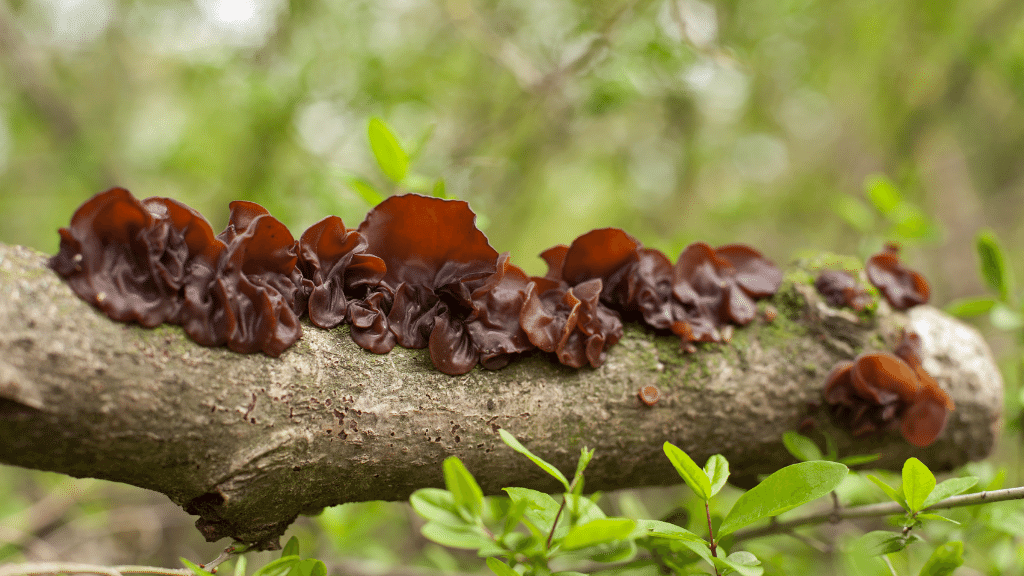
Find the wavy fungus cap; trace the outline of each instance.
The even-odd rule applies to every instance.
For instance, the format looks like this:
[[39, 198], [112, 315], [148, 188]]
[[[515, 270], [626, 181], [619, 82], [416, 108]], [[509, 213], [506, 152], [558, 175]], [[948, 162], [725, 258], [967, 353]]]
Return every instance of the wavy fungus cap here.
[[816, 278], [814, 284], [816, 289], [825, 299], [828, 304], [833, 307], [849, 307], [857, 311], [863, 310], [871, 301], [871, 297], [860, 286], [855, 278], [850, 273], [840, 270], [822, 270]]
[[467, 300], [442, 291], [441, 301], [445, 303], [434, 324], [429, 340], [430, 355], [434, 366], [446, 374], [457, 375], [466, 373], [478, 363], [489, 369], [498, 369], [506, 366], [513, 356], [534, 348], [526, 333], [520, 325], [520, 313], [526, 300], [531, 284], [527, 274], [509, 262], [509, 256], [506, 252], [499, 257], [496, 271], [471, 291]]
[[441, 301], [439, 292], [445, 292], [463, 308], [468, 307], [469, 293], [488, 276], [495, 273], [498, 254], [489, 244], [484, 234], [475, 227], [475, 216], [466, 202], [410, 194], [390, 197], [371, 210], [358, 230], [368, 240], [367, 252], [382, 259], [387, 269], [382, 281], [395, 295], [387, 319], [398, 344], [407, 348], [423, 348], [428, 345], [436, 318], [450, 306]]
[[180, 303], [176, 291], [184, 275], [183, 266], [174, 258], [166, 275], [158, 273], [169, 238], [157, 238], [157, 218], [139, 201], [124, 188], [114, 188], [91, 197], [76, 210], [68, 227], [59, 229], [60, 245], [58, 253], [49, 260], [50, 267], [60, 274], [79, 297], [99, 308], [111, 318], [120, 321], [134, 321], [151, 328], [176, 317]]
[[388, 270], [382, 280], [396, 290], [401, 283], [435, 288], [454, 281], [462, 281], [469, 277], [486, 275], [494, 272], [498, 254], [489, 244], [486, 237], [475, 225], [475, 216], [466, 201], [448, 200], [412, 194], [388, 197], [368, 213], [358, 230], [368, 241], [367, 252], [382, 259]]
[[879, 352], [861, 354], [853, 361], [840, 361], [827, 376], [824, 397], [837, 419], [851, 429], [854, 435], [862, 435], [881, 430], [898, 428], [906, 440], [915, 446], [924, 447], [934, 442], [944, 428], [950, 411], [954, 409], [953, 401], [921, 366], [918, 355], [919, 339], [914, 335], [901, 334], [894, 354]]
[[721, 339], [718, 328], [730, 322], [740, 325], [748, 324], [755, 317], [756, 307], [754, 300], [774, 294], [782, 283], [781, 271], [758, 251], [746, 245], [736, 244], [713, 248], [705, 243], [699, 242], [690, 245], [682, 251], [673, 271], [673, 321], [672, 330], [686, 341], [717, 341]]
[[601, 300], [607, 306], [630, 316], [642, 318], [644, 322], [656, 329], [669, 329], [673, 321], [670, 302], [672, 286], [672, 265], [668, 257], [656, 249], [644, 248], [641, 243], [621, 229], [605, 228], [591, 231], [579, 237], [568, 247], [559, 245], [545, 251], [540, 255], [549, 265], [547, 278], [565, 282], [571, 287], [593, 279], [602, 280]]
[[554, 352], [561, 363], [578, 369], [588, 363], [593, 367], [600, 367], [605, 360], [607, 349], [622, 339], [623, 327], [618, 315], [600, 303], [602, 284], [600, 279], [593, 279], [572, 287], [542, 278], [533, 278], [529, 294], [520, 316], [520, 323], [533, 344], [545, 352]]
[[336, 327], [349, 317], [349, 300], [364, 300], [380, 282], [386, 272], [384, 261], [378, 257], [365, 253], [368, 244], [365, 238], [354, 229], [346, 229], [341, 219], [336, 216], [330, 216], [309, 227], [300, 237], [298, 251], [298, 264], [310, 286], [308, 311], [311, 322], [318, 327], [328, 329]]
[[301, 336], [300, 313], [305, 307], [302, 275], [297, 266], [298, 261], [296, 243], [287, 228], [260, 206], [251, 202], [235, 201], [230, 204], [231, 211], [227, 227], [217, 238], [224, 246], [213, 275], [186, 289], [186, 305], [183, 309], [183, 325], [187, 333], [199, 343], [207, 345], [225, 344], [234, 351], [245, 353], [260, 351], [272, 356], [278, 356]]
[[865, 267], [868, 277], [872, 284], [878, 288], [892, 307], [898, 310], [905, 310], [917, 305], [927, 303], [930, 297], [930, 287], [922, 275], [915, 271], [905, 267], [899, 257], [898, 247], [894, 246], [888, 246], [884, 251], [874, 255], [868, 260]]

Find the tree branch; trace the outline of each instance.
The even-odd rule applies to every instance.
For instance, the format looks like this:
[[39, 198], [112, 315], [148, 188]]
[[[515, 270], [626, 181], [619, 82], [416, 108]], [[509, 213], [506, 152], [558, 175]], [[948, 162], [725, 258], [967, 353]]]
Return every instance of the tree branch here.
[[[734, 542], [772, 535], [790, 533], [796, 528], [826, 523], [838, 523], [843, 520], [859, 518], [879, 517], [906, 513], [900, 504], [893, 501], [847, 508], [834, 509], [784, 521], [774, 521], [767, 526], [739, 531], [733, 534], [732, 538]], [[1005, 489], [957, 495], [941, 501], [923, 510], [929, 512], [937, 510], [1004, 501], [1024, 499], [1024, 487], [1014, 487]]]
[[[477, 370], [454, 378], [433, 370], [427, 351], [398, 349], [382, 357], [359, 349], [344, 328], [326, 332], [306, 325], [302, 339], [278, 359], [195, 345], [175, 326], [150, 329], [113, 322], [74, 295], [44, 264], [45, 254], [0, 244], [0, 445], [0, 462], [128, 483], [164, 493], [191, 514], [200, 515], [197, 525], [209, 540], [227, 537], [270, 548], [296, 516], [348, 501], [404, 499], [417, 488], [443, 485], [442, 459], [457, 454], [490, 495], [512, 485], [556, 492], [558, 485], [526, 459], [517, 456], [500, 441], [496, 429], [505, 427], [543, 458], [571, 474], [583, 445], [597, 450], [587, 472], [587, 489], [602, 490], [680, 482], [660, 446], [668, 439], [700, 462], [716, 452], [728, 457], [735, 481], [742, 485], [793, 461], [781, 444], [781, 433], [797, 427], [820, 397], [825, 375], [834, 363], [866, 349], [887, 348], [901, 326], [917, 331], [922, 337], [925, 366], [958, 405], [943, 436], [926, 450], [916, 449], [894, 433], [856, 440], [833, 428], [826, 413], [815, 414], [818, 425], [837, 435], [841, 454], [883, 452], [877, 466], [898, 469], [911, 454], [939, 471], [987, 456], [1001, 425], [1002, 381], [986, 345], [974, 330], [927, 306], [903, 314], [881, 311], [873, 320], [824, 306], [802, 273], [793, 273], [769, 304], [780, 311], [774, 323], [760, 319], [736, 331], [730, 344], [702, 346], [696, 354], [680, 354], [678, 338], [656, 335], [632, 325], [600, 369], [572, 370], [537, 352], [498, 371]], [[639, 386], [658, 385], [663, 399], [650, 409], [636, 398]]]

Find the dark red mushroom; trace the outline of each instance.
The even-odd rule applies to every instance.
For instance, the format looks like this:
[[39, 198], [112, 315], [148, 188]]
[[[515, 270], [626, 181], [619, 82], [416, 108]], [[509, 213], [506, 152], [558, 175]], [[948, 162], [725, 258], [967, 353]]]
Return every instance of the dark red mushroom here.
[[520, 314], [528, 295], [530, 280], [521, 269], [511, 264], [508, 253], [499, 256], [496, 271], [472, 291], [467, 301], [446, 292], [441, 299], [450, 301], [446, 313], [438, 314], [429, 342], [430, 354], [435, 367], [449, 375], [465, 374], [478, 363], [489, 369], [498, 369], [506, 366], [513, 356], [534, 348], [520, 324]]
[[906, 410], [901, 419], [900, 430], [905, 439], [915, 446], [924, 448], [934, 442], [944, 429], [948, 418], [948, 413], [952, 408], [952, 402], [946, 393], [936, 386], [924, 386], [915, 402]]
[[638, 390], [638, 396], [642, 403], [647, 406], [650, 407], [654, 406], [660, 399], [660, 391], [655, 385], [649, 384], [642, 387]]
[[335, 216], [329, 216], [307, 229], [299, 239], [299, 267], [310, 282], [310, 291], [308, 310], [311, 322], [316, 326], [327, 329], [333, 328], [345, 321], [348, 316], [349, 299], [364, 299], [380, 282], [386, 271], [384, 261], [377, 257], [366, 253], [367, 240], [354, 229], [346, 229], [341, 219]]
[[296, 242], [286, 227], [260, 206], [251, 202], [235, 201], [230, 204], [231, 212], [227, 227], [217, 238], [224, 246], [212, 277], [193, 284], [183, 312], [182, 325], [191, 338], [204, 345], [226, 345], [234, 351], [245, 353], [260, 351], [272, 356], [278, 356], [301, 336], [300, 314], [306, 306], [302, 275], [297, 267], [298, 260]]
[[919, 391], [920, 384], [915, 373], [908, 364], [893, 354], [884, 352], [861, 354], [855, 361], [852, 376], [852, 384], [858, 395], [878, 405], [888, 405], [896, 402], [911, 403]]
[[438, 314], [444, 313], [438, 291], [444, 287], [451, 296], [460, 298], [464, 306], [473, 287], [460, 285], [482, 281], [495, 272], [498, 254], [489, 244], [483, 233], [475, 227], [475, 216], [466, 202], [440, 199], [410, 194], [390, 197], [371, 210], [359, 228], [359, 232], [368, 240], [367, 252], [382, 259], [387, 267], [382, 282], [395, 293], [388, 319], [391, 329], [396, 336], [398, 344], [407, 348], [423, 348], [427, 346]]
[[899, 257], [898, 248], [894, 246], [887, 246], [886, 250], [872, 256], [866, 264], [866, 272], [871, 283], [879, 289], [892, 307], [898, 310], [905, 310], [914, 306], [927, 303], [930, 296], [930, 288], [927, 282], [921, 274], [905, 267]]
[[[99, 308], [110, 318], [119, 321], [134, 321], [144, 326], [151, 327], [177, 318], [181, 302], [179, 291], [185, 278], [188, 249], [181, 235], [175, 236], [170, 228], [125, 189], [113, 188], [94, 196], [81, 205], [72, 217], [69, 227], [60, 229], [60, 247], [58, 253], [49, 260], [50, 267], [60, 274], [79, 297]], [[213, 241], [212, 230], [208, 230], [207, 239]]]
[[500, 258], [474, 224], [475, 218], [467, 203], [413, 195], [388, 198], [371, 211], [359, 229], [368, 241], [367, 251], [381, 258], [388, 269], [381, 281], [394, 295], [387, 321], [399, 344], [409, 348], [429, 347], [434, 367], [453, 375], [465, 373], [479, 362], [490, 369], [504, 366], [512, 356], [533, 347], [519, 323], [520, 311], [527, 298], [529, 278], [509, 262], [507, 255]]
[[295, 242], [286, 228], [256, 203], [234, 202], [228, 228], [215, 238], [207, 221], [189, 207], [166, 198], [135, 199], [126, 189], [114, 188], [91, 198], [76, 211], [69, 228], [61, 229], [61, 250], [51, 261], [51, 266], [63, 276], [79, 296], [97, 305], [114, 320], [135, 321], [149, 327], [165, 321], [182, 325], [189, 336], [203, 345], [227, 345], [237, 352], [263, 351], [276, 357], [302, 334], [297, 317], [305, 308], [301, 274], [296, 267]]
[[674, 297], [672, 330], [686, 341], [722, 341], [720, 328], [729, 322], [744, 326], [754, 318], [756, 311], [754, 300], [774, 294], [781, 284], [781, 273], [774, 264], [751, 247], [743, 245], [728, 245], [715, 249], [704, 243], [694, 243], [683, 250], [674, 268], [672, 293]]
[[622, 337], [622, 324], [617, 314], [600, 303], [602, 284], [601, 279], [593, 279], [572, 287], [542, 278], [534, 278], [520, 316], [520, 324], [533, 344], [545, 352], [554, 352], [561, 363], [576, 368], [589, 364], [595, 368], [604, 363], [607, 349]]
[[860, 287], [855, 278], [849, 272], [838, 270], [823, 270], [819, 274], [814, 283], [816, 289], [825, 299], [828, 304], [833, 307], [849, 307], [857, 311], [863, 310], [871, 301], [870, 295]]
[[919, 355], [920, 340], [914, 333], [900, 335], [895, 354], [880, 352], [862, 354], [853, 361], [840, 361], [827, 376], [824, 397], [837, 420], [848, 426], [855, 436], [898, 427], [903, 436], [915, 446], [924, 447], [932, 443], [943, 430], [950, 410], [955, 409], [952, 400], [922, 367]]

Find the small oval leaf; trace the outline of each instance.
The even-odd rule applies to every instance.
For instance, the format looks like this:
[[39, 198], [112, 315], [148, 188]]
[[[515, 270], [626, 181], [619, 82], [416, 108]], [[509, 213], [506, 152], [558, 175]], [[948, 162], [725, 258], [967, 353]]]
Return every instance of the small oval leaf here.
[[453, 496], [456, 505], [465, 510], [474, 518], [479, 518], [483, 508], [483, 495], [481, 489], [471, 474], [461, 461], [455, 456], [450, 456], [443, 462], [443, 469], [446, 486]]
[[682, 478], [695, 494], [706, 502], [711, 498], [711, 484], [707, 474], [681, 449], [667, 441], [663, 445], [663, 449], [666, 455]]
[[487, 565], [496, 576], [521, 576], [521, 575], [499, 559], [492, 557], [486, 559]]
[[626, 539], [633, 531], [636, 525], [635, 521], [623, 518], [600, 518], [581, 525], [574, 526], [562, 540], [562, 548], [568, 550], [574, 550], [622, 539]]
[[720, 454], [717, 454], [710, 457], [705, 465], [704, 470], [710, 481], [710, 496], [715, 496], [726, 483], [730, 474], [728, 462], [725, 457]]
[[788, 452], [798, 460], [803, 461], [823, 460], [823, 454], [817, 445], [809, 438], [794, 431], [786, 431], [782, 437], [783, 443]]
[[968, 477], [954, 478], [948, 479], [938, 484], [927, 497], [923, 505], [923, 509], [931, 506], [947, 498], [964, 493], [976, 485], [979, 479], [973, 476]]
[[935, 487], [936, 481], [931, 471], [917, 458], [912, 457], [907, 459], [902, 470], [903, 486], [903, 493], [910, 511], [915, 512], [922, 510], [925, 501]]
[[498, 429], [499, 434], [504, 443], [517, 452], [527, 457], [542, 469], [562, 483], [567, 493], [571, 490], [570, 484], [567, 478], [555, 467], [532, 453], [524, 446], [510, 433], [503, 429]]
[[719, 530], [720, 537], [764, 518], [771, 517], [826, 495], [842, 482], [848, 472], [848, 467], [839, 463], [824, 461], [813, 461], [794, 464], [781, 469], [767, 477], [760, 483], [742, 495], [724, 519]]
[[372, 151], [383, 173], [391, 180], [396, 183], [402, 182], [408, 173], [409, 157], [387, 124], [379, 118], [374, 117], [369, 122], [368, 133]]
[[988, 286], [999, 293], [1001, 299], [1004, 303], [1009, 301], [1011, 290], [1011, 280], [1004, 253], [1000, 244], [993, 231], [989, 230], [982, 230], [976, 238], [976, 247], [978, 255], [981, 274]]
[[964, 563], [963, 554], [963, 542], [959, 541], [953, 541], [942, 544], [935, 549], [920, 571], [920, 576], [950, 576], [960, 566]]

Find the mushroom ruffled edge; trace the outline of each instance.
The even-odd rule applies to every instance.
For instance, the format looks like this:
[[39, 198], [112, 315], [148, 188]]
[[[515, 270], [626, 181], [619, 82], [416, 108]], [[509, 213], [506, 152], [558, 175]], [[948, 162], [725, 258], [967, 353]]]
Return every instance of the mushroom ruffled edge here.
[[[755, 300], [775, 294], [781, 284], [782, 272], [753, 247], [735, 244], [714, 248], [700, 241], [685, 248], [674, 264], [664, 253], [643, 245], [620, 228], [597, 229], [540, 254], [550, 267], [545, 277], [530, 277], [491, 247], [466, 202], [410, 194], [388, 198], [370, 211], [357, 229], [346, 228], [341, 219], [331, 215], [311, 226], [296, 241], [283, 224], [254, 202], [232, 202], [228, 227], [216, 236], [207, 221], [193, 209], [168, 198], [135, 199], [126, 189], [114, 188], [90, 198], [75, 213], [68, 228], [60, 229], [61, 245], [50, 263], [78, 295], [115, 319], [153, 326], [166, 322], [182, 325], [188, 335], [201, 344], [278, 356], [301, 336], [300, 316], [308, 314], [313, 325], [326, 329], [349, 323], [353, 340], [369, 352], [386, 353], [397, 344], [410, 348], [428, 348], [434, 366], [448, 374], [463, 374], [478, 364], [494, 370], [535, 349], [554, 354], [561, 363], [574, 367], [603, 365], [608, 349], [622, 337], [624, 319], [681, 336], [684, 349], [693, 349], [693, 342], [726, 341], [732, 325], [746, 325], [756, 316]], [[891, 264], [891, 251], [874, 257], [868, 266], [919, 285], [914, 273]]]
[[859, 355], [852, 361], [840, 361], [826, 378], [824, 398], [836, 421], [849, 429], [856, 437], [897, 427], [908, 442], [918, 447], [926, 447], [935, 441], [945, 428], [949, 412], [955, 409], [954, 401], [923, 368], [920, 356], [920, 339], [916, 333], [902, 332], [893, 352], [872, 352]]

